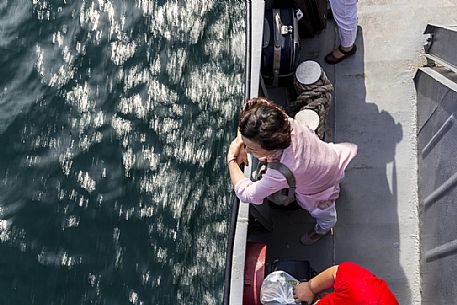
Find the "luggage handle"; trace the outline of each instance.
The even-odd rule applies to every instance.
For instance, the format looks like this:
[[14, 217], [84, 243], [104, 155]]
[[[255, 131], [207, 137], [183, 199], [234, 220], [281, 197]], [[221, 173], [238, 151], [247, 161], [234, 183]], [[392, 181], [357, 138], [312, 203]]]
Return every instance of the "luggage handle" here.
[[275, 47], [280, 47], [281, 45], [282, 31], [282, 27], [283, 25], [280, 16], [279, 12], [277, 11], [275, 15], [275, 19], [276, 31], [274, 31], [275, 36], [274, 39]]
[[279, 11], [277, 11], [275, 15], [275, 20], [276, 28], [275, 35], [274, 39], [276, 47], [280, 47], [282, 43], [282, 36], [288, 34], [293, 33], [293, 27], [292, 25], [288, 26], [287, 25], [283, 25], [280, 15]]

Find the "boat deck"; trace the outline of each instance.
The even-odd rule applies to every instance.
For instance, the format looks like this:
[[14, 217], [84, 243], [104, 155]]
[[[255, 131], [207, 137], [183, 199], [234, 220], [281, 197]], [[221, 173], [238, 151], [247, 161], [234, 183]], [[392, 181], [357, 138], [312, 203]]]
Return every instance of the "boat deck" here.
[[[323, 57], [338, 44], [336, 28], [332, 19], [326, 29], [315, 38], [301, 40], [302, 50], [300, 61], [312, 59], [319, 62], [334, 86], [333, 101], [328, 124], [327, 140], [338, 142], [352, 142], [359, 146], [359, 154], [351, 163], [341, 184], [341, 195], [337, 202], [338, 222], [333, 233], [312, 246], [302, 246], [298, 237], [313, 226], [313, 219], [303, 210], [289, 211], [271, 210], [271, 217], [274, 229], [271, 233], [255, 231], [248, 235], [248, 240], [262, 241], [268, 244], [267, 260], [271, 261], [278, 258], [289, 259], [307, 259], [318, 272], [333, 264], [348, 261], [355, 262], [367, 268], [386, 280], [402, 304], [415, 304], [420, 300], [419, 249], [419, 230], [417, 210], [416, 169], [415, 150], [412, 144], [414, 133], [414, 107], [412, 78], [414, 71], [411, 66], [413, 58], [400, 53], [390, 55], [384, 59], [365, 58], [365, 37], [372, 35], [373, 25], [360, 26], [356, 42], [358, 50], [355, 56], [335, 66], [324, 64]], [[373, 48], [373, 40], [370, 39], [369, 48]]]
[[[453, 25], [457, 23], [457, 12], [455, 3], [443, 0], [436, 0], [420, 2], [409, 0], [400, 3], [389, 1], [358, 1], [359, 30], [356, 42], [358, 50], [354, 56], [335, 66], [326, 65], [323, 61], [325, 54], [338, 45], [337, 32], [333, 20], [329, 20], [327, 28], [315, 38], [302, 41], [301, 61], [311, 59], [319, 62], [334, 86], [333, 102], [329, 119], [330, 130], [327, 134], [328, 140], [336, 142], [351, 142], [358, 145], [358, 155], [350, 164], [342, 181], [340, 197], [337, 201], [338, 220], [334, 234], [326, 237], [313, 246], [304, 246], [299, 243], [299, 236], [311, 228], [313, 221], [304, 210], [287, 211], [270, 210], [273, 230], [269, 232], [251, 226], [247, 238], [251, 241], [261, 241], [267, 244], [267, 259], [271, 261], [277, 258], [292, 259], [307, 259], [318, 272], [335, 263], [350, 261], [360, 264], [387, 281], [401, 305], [435, 303], [421, 299], [421, 243], [419, 231], [419, 211], [417, 177], [417, 159], [416, 94], [413, 79], [417, 69], [426, 62], [421, 55], [426, 38], [422, 33], [428, 23]], [[246, 210], [240, 207], [242, 224], [247, 222]], [[243, 261], [243, 256], [235, 251], [234, 262]], [[240, 276], [231, 281], [236, 283]]]

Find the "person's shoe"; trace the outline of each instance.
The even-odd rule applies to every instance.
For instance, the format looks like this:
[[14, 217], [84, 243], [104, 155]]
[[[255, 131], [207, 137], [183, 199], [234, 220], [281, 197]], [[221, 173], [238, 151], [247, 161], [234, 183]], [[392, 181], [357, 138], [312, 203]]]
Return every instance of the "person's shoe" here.
[[339, 52], [340, 52], [344, 55], [343, 56], [338, 58], [334, 56], [334, 51], [331, 52], [325, 56], [325, 61], [327, 64], [331, 64], [334, 65], [351, 56], [355, 54], [357, 50], [357, 48], [355, 44], [354, 43], [351, 49], [352, 50], [347, 51], [343, 50], [341, 46], [341, 44], [338, 48]]
[[316, 233], [314, 229], [304, 234], [300, 237], [300, 242], [304, 245], [311, 245], [313, 244], [329, 233], [330, 231], [324, 234], [320, 234]]

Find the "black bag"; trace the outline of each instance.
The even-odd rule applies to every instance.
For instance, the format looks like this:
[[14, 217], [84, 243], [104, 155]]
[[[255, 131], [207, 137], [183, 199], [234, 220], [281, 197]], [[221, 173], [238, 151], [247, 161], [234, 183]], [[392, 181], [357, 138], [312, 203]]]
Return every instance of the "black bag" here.
[[302, 38], [310, 38], [325, 28], [328, 14], [328, 0], [266, 0], [266, 8], [279, 8], [292, 7], [301, 11], [301, 15], [296, 17], [298, 17], [298, 26], [299, 36]]
[[279, 79], [293, 75], [295, 71], [298, 53], [299, 43], [298, 26], [296, 14], [295, 10], [291, 8], [279, 9], [266, 10], [265, 14], [262, 57], [262, 66], [261, 73], [267, 82], [277, 87]]
[[309, 261], [289, 260], [283, 260], [275, 259], [272, 263], [268, 263], [266, 267], [267, 274], [276, 271], [284, 271], [286, 272], [301, 282], [308, 281], [312, 278], [318, 274], [310, 265]]
[[296, 187], [296, 183], [295, 178], [293, 174], [287, 166], [278, 161], [267, 162], [263, 161], [259, 161], [255, 172], [253, 177], [254, 181], [261, 180], [262, 176], [266, 173], [267, 168], [273, 169], [281, 173], [286, 179], [289, 187], [281, 190], [268, 196], [266, 199], [270, 202], [277, 206], [281, 206], [286, 207], [291, 206], [290, 209], [294, 209], [298, 208], [298, 204], [292, 205], [291, 204], [296, 202], [295, 193]]
[[328, 0], [294, 0], [296, 9], [297, 7], [303, 14], [303, 15], [298, 22], [298, 26], [300, 37], [305, 38], [313, 37], [317, 33], [323, 30], [326, 26], [327, 17], [328, 13]]

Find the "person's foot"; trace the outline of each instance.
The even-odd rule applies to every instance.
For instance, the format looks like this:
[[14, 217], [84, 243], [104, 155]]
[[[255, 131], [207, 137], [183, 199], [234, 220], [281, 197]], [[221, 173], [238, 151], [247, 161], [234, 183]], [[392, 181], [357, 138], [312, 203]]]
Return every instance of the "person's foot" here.
[[351, 47], [347, 48], [340, 46], [325, 56], [325, 62], [333, 65], [338, 63], [350, 56], [355, 54], [357, 50], [357, 48], [355, 44], [354, 43]]
[[304, 245], [311, 245], [313, 244], [329, 233], [331, 231], [324, 233], [326, 234], [318, 234], [314, 229], [304, 234], [300, 237], [300, 242]]

